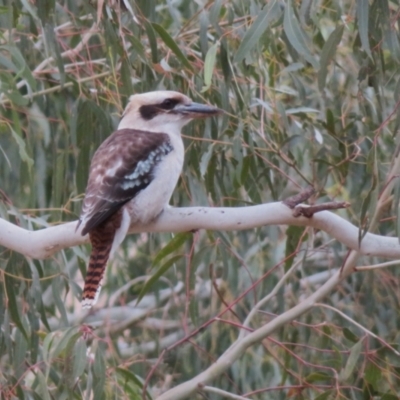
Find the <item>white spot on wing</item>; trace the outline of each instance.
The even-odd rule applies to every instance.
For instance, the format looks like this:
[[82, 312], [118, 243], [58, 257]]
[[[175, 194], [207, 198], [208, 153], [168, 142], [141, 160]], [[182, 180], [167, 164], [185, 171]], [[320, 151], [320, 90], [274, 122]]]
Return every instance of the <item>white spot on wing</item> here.
[[115, 175], [117, 170], [123, 165], [122, 159], [119, 159], [113, 167], [106, 170], [105, 175], [111, 177]]
[[135, 169], [132, 173], [125, 176], [125, 179], [133, 181], [131, 182], [125, 182], [120, 186], [125, 190], [136, 186], [140, 186], [142, 182], [146, 184], [150, 181], [147, 178], [142, 181], [139, 178], [149, 173], [151, 169], [164, 159], [163, 158], [173, 150], [173, 148], [170, 143], [164, 143], [156, 149], [152, 151], [148, 154], [147, 158], [138, 162]]

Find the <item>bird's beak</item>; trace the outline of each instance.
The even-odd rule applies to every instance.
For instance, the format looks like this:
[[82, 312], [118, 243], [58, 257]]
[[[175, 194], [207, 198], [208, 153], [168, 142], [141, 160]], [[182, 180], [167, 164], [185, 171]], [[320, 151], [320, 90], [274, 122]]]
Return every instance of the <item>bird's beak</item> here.
[[178, 113], [191, 118], [205, 118], [221, 114], [224, 111], [216, 107], [211, 106], [193, 102], [189, 104], [183, 104], [176, 106], [173, 110], [174, 113]]

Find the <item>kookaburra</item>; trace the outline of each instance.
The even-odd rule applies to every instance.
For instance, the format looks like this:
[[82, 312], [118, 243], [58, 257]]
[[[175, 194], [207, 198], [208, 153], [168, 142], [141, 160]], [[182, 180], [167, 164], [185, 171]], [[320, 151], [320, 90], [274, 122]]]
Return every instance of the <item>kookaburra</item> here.
[[81, 235], [89, 234], [92, 247], [82, 298], [82, 308], [90, 308], [97, 299], [107, 262], [126, 235], [130, 226], [136, 223], [147, 223], [154, 219], [167, 207], [181, 172], [184, 159], [184, 148], [181, 136], [181, 128], [194, 118], [204, 118], [219, 114], [221, 110], [211, 106], [195, 103], [185, 95], [172, 91], [155, 91], [131, 96], [117, 130], [102, 143], [95, 153], [90, 166], [89, 177], [80, 217], [77, 228], [81, 227]]

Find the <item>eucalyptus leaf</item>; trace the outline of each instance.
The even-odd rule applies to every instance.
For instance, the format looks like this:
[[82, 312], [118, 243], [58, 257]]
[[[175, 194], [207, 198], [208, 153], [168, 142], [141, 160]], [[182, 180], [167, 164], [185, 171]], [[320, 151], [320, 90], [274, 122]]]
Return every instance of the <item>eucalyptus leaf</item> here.
[[265, 32], [271, 23], [280, 18], [282, 11], [279, 0], [273, 0], [266, 5], [258, 15], [254, 22], [248, 30], [243, 38], [235, 56], [234, 61], [238, 63], [245, 59], [249, 51], [257, 44], [260, 39], [261, 35]]
[[354, 371], [358, 363], [359, 358], [362, 350], [363, 342], [361, 339], [360, 341], [355, 344], [351, 349], [350, 353], [345, 366], [340, 375], [341, 379], [345, 381], [349, 379], [351, 375]]
[[181, 254], [176, 256], [172, 257], [159, 267], [146, 282], [143, 287], [137, 299], [136, 304], [139, 304], [143, 297], [147, 294], [153, 286], [159, 279], [162, 276], [167, 272], [169, 268], [173, 266], [176, 262], [182, 258]]
[[372, 57], [369, 40], [368, 36], [369, 20], [369, 0], [357, 0], [356, 5], [357, 23], [361, 42], [363, 48], [370, 58]]
[[309, 39], [306, 34], [301, 27], [294, 12], [292, 2], [293, 1], [289, 0], [288, 1], [285, 7], [284, 18], [284, 29], [288, 39], [295, 50], [309, 62], [315, 69], [319, 69], [319, 64], [315, 57], [312, 54], [309, 48], [310, 44]]
[[[15, 279], [6, 274], [4, 277], [6, 292], [8, 304], [8, 310], [10, 314], [11, 318], [25, 338], [28, 341], [28, 335], [22, 322], [22, 310], [18, 306], [17, 301], [18, 285]], [[5, 271], [10, 270], [9, 265]]]
[[157, 33], [158, 33], [160, 37], [164, 42], [174, 53], [184, 66], [190, 70], [193, 71], [192, 65], [190, 63], [186, 57], [183, 53], [178, 45], [175, 41], [162, 26], [156, 23], [153, 23], [152, 26]]
[[213, 154], [214, 148], [214, 144], [211, 144], [208, 148], [207, 152], [203, 153], [200, 164], [200, 174], [203, 179], [207, 171], [208, 165]]
[[220, 44], [221, 43], [217, 42], [214, 45], [209, 48], [205, 58], [204, 69], [204, 82], [205, 86], [203, 87], [202, 92], [206, 91], [210, 88], [212, 80], [212, 76], [213, 76], [216, 59], [217, 50]]
[[323, 90], [325, 86], [326, 78], [328, 71], [328, 66], [334, 57], [336, 52], [337, 47], [339, 44], [342, 38], [344, 30], [344, 25], [339, 25], [331, 34], [325, 43], [321, 53], [320, 65], [320, 69], [318, 73], [318, 84], [319, 90]]

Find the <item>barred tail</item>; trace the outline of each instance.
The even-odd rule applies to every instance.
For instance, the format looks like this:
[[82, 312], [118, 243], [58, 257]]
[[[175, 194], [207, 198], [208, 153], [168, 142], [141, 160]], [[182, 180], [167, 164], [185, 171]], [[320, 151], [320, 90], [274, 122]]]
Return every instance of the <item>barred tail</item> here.
[[117, 230], [121, 224], [122, 216], [122, 212], [118, 212], [89, 232], [90, 239], [92, 246], [92, 251], [90, 257], [89, 264], [85, 280], [81, 303], [83, 308], [91, 308], [96, 302], [100, 292], [103, 277], [113, 244], [115, 235]]

